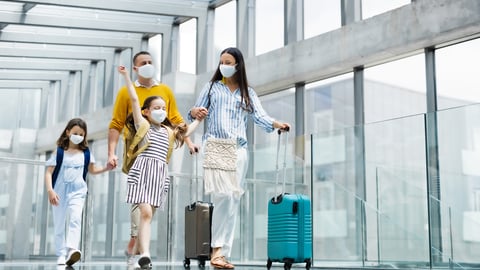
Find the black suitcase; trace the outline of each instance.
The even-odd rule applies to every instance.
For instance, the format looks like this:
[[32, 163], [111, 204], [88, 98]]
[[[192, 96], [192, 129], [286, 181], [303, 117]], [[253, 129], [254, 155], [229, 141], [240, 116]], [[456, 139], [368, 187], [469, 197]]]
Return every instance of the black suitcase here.
[[[206, 260], [210, 260], [211, 246], [211, 222], [213, 207], [213, 203], [200, 201], [198, 199], [185, 207], [185, 252], [184, 267], [189, 268], [191, 259], [198, 260], [199, 267], [204, 268]], [[197, 154], [195, 154], [195, 178], [190, 183], [190, 198], [193, 199], [192, 192], [192, 182], [196, 182], [197, 186], [199, 182], [198, 175], [198, 167]], [[198, 197], [198, 193], [196, 190], [195, 193]]]

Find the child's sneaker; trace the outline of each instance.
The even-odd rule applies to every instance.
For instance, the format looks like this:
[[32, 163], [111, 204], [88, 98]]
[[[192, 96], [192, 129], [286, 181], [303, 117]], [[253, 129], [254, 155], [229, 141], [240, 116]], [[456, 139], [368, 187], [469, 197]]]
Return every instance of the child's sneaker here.
[[141, 255], [138, 260], [138, 264], [141, 269], [148, 269], [152, 268], [152, 265], [150, 256], [146, 255]]
[[71, 249], [68, 253], [68, 255], [65, 264], [69, 266], [73, 265], [75, 263], [80, 260], [81, 256], [81, 252], [80, 251], [75, 249]]

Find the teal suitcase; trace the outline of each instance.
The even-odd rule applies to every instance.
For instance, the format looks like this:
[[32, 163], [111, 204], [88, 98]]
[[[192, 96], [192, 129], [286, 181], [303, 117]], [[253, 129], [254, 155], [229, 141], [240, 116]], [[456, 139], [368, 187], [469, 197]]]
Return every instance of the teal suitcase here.
[[[312, 260], [312, 226], [311, 201], [308, 196], [301, 194], [292, 194], [284, 193], [285, 189], [285, 163], [284, 161], [283, 190], [281, 194], [270, 199], [268, 205], [268, 228], [267, 253], [268, 257], [267, 264], [267, 269], [271, 268], [273, 262], [279, 262], [284, 263], [284, 269], [289, 270], [293, 263], [305, 263], [307, 269], [310, 269]], [[280, 131], [277, 149], [277, 172], [276, 183], [278, 187], [278, 160], [280, 144]], [[284, 141], [288, 142], [288, 136]], [[286, 159], [286, 149], [284, 158]]]
[[311, 267], [312, 249], [312, 226], [310, 200], [307, 196], [300, 194], [283, 194], [270, 200], [268, 206], [268, 239], [267, 246], [268, 256], [267, 267], [269, 270], [273, 262], [279, 262], [284, 263], [284, 269], [290, 269], [293, 263], [306, 263], [307, 270]]

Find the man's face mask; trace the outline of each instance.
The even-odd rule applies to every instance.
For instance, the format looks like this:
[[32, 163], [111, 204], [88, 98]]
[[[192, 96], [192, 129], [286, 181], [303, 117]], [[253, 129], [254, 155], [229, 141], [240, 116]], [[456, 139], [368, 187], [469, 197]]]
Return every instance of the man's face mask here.
[[155, 68], [154, 66], [150, 64], [148, 64], [138, 67], [138, 75], [144, 78], [149, 79], [153, 78], [153, 77], [155, 73]]

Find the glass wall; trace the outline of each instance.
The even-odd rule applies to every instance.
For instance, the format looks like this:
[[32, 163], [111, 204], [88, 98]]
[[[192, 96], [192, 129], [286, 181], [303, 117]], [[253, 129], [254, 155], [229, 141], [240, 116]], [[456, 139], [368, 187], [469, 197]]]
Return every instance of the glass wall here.
[[453, 258], [456, 262], [473, 263], [478, 263], [480, 240], [480, 167], [480, 124], [478, 120], [480, 116], [480, 105], [476, 104], [441, 111], [437, 114], [438, 124], [438, 129], [440, 176], [440, 198], [435, 198], [440, 200], [443, 232], [441, 236], [443, 245], [442, 255], [446, 258]]

